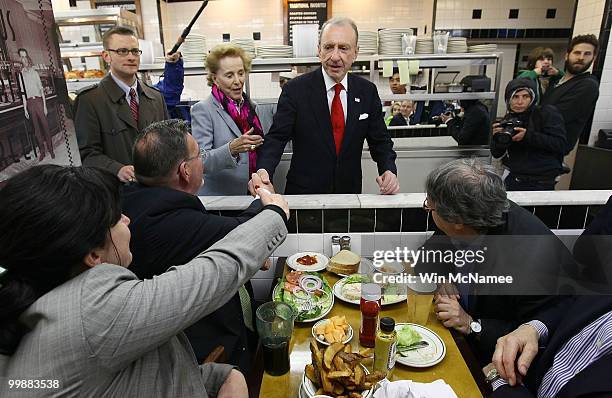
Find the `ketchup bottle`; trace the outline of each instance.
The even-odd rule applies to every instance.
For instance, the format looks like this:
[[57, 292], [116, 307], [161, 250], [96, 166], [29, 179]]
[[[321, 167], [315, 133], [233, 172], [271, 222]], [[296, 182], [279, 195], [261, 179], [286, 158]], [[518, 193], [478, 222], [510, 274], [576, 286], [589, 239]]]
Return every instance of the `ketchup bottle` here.
[[361, 291], [360, 309], [361, 313], [361, 322], [359, 334], [359, 341], [361, 346], [370, 348], [375, 346], [375, 338], [379, 321], [378, 320], [380, 310], [381, 292], [381, 288], [379, 285], [372, 283], [363, 283]]

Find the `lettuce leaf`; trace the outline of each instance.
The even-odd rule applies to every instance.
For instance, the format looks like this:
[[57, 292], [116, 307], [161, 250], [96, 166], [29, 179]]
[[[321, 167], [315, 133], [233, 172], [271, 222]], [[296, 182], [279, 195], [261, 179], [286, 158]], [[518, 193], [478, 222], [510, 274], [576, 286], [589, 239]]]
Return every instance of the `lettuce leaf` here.
[[406, 347], [414, 344], [422, 340], [422, 336], [409, 325], [404, 325], [397, 331], [398, 347]]

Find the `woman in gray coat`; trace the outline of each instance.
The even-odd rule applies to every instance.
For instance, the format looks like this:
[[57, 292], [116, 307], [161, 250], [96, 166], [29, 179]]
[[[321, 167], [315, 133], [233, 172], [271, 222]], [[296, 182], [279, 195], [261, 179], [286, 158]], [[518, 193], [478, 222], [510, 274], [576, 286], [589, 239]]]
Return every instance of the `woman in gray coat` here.
[[0, 278], [0, 396], [125, 397], [248, 397], [245, 378], [229, 364], [199, 364], [182, 330], [218, 308], [250, 278], [286, 235], [285, 222], [288, 209], [282, 197], [257, 190], [265, 206], [261, 213], [232, 231], [224, 238], [187, 264], [172, 268], [154, 279], [140, 280], [128, 268], [131, 261], [129, 219], [121, 213], [119, 198], [119, 180], [110, 172], [93, 168], [70, 168], [46, 164], [29, 169], [11, 178], [0, 191], [0, 264], [7, 270]]
[[192, 134], [205, 153], [204, 162], [205, 183], [199, 191], [199, 195], [247, 195], [247, 185], [251, 174], [256, 171], [256, 148], [263, 143], [263, 133], [260, 121], [255, 111], [255, 107], [243, 90], [245, 80], [251, 64], [251, 60], [240, 47], [230, 44], [224, 44], [214, 47], [207, 56], [208, 84], [212, 87], [210, 97], [192, 106]]

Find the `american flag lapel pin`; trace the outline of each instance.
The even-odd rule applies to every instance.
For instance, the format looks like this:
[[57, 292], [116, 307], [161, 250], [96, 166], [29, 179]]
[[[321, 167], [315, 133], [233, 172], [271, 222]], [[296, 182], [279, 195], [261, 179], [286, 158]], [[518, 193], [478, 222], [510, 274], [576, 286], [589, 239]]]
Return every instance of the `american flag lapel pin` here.
[[360, 102], [360, 98], [355, 97], [355, 99], [354, 97], [355, 102]]

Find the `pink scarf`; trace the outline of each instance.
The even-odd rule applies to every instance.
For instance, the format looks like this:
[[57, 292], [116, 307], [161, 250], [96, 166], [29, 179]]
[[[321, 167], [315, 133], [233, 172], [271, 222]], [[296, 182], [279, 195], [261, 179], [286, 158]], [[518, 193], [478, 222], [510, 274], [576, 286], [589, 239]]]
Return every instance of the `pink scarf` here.
[[[217, 85], [213, 84], [212, 89], [212, 94], [222, 105], [225, 110], [236, 124], [242, 134], [245, 134], [252, 126], [254, 130], [252, 134], [256, 134], [264, 136], [260, 121], [246, 93], [243, 93], [243, 100], [239, 110], [234, 101], [222, 92]], [[249, 176], [256, 171], [256, 165], [257, 155], [255, 151], [249, 151]]]

